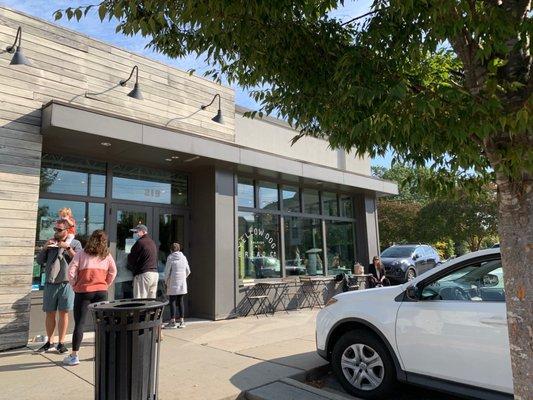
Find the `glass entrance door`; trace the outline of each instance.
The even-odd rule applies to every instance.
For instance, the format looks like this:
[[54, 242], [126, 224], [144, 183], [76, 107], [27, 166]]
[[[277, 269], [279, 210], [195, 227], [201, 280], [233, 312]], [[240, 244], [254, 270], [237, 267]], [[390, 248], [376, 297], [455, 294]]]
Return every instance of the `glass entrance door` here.
[[133, 298], [132, 274], [127, 268], [127, 257], [135, 241], [131, 229], [140, 224], [146, 225], [151, 235], [153, 231], [153, 212], [151, 207], [136, 206], [130, 205], [113, 204], [111, 208], [112, 220], [110, 240], [110, 247], [116, 261], [117, 269], [117, 276], [115, 280], [114, 291], [114, 299]]
[[135, 241], [130, 230], [140, 223], [146, 225], [150, 235], [158, 247], [158, 268], [160, 284], [158, 288], [158, 297], [163, 294], [162, 281], [167, 258], [170, 253], [170, 247], [173, 242], [177, 242], [181, 244], [183, 252], [188, 256], [189, 245], [187, 232], [189, 218], [187, 212], [179, 211], [171, 208], [120, 204], [116, 203], [111, 206], [110, 247], [111, 251], [116, 261], [118, 272], [115, 281], [114, 290], [110, 289], [110, 298], [120, 299], [125, 298], [133, 298], [132, 274], [127, 268], [127, 257]]
[[156, 243], [158, 246], [158, 270], [162, 280], [167, 258], [170, 253], [170, 247], [172, 243], [177, 242], [181, 245], [181, 251], [188, 255], [189, 244], [187, 238], [187, 230], [188, 214], [184, 212], [170, 209], [156, 208], [154, 212], [155, 231], [157, 232], [157, 238]]

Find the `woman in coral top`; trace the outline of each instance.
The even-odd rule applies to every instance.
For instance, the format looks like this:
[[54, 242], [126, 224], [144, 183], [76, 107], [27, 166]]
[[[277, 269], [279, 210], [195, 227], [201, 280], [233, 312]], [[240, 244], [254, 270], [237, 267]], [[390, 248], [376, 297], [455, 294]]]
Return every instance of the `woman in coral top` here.
[[78, 352], [83, 338], [83, 329], [88, 311], [89, 304], [107, 300], [107, 292], [108, 288], [116, 277], [117, 271], [116, 264], [108, 250], [108, 237], [104, 230], [95, 230], [90, 237], [83, 251], [77, 253], [69, 265], [68, 277], [75, 293], [74, 308], [74, 314], [75, 326], [73, 334], [73, 352], [62, 361], [67, 365], [75, 365], [79, 364]]

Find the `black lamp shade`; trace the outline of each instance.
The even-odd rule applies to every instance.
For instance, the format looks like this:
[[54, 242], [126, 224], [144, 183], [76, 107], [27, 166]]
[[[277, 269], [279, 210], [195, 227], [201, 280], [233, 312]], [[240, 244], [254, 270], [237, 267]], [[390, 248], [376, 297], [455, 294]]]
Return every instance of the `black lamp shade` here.
[[31, 66], [31, 64], [28, 60], [24, 55], [20, 46], [17, 46], [12, 58], [10, 65], [24, 65]]
[[143, 100], [143, 97], [138, 83], [135, 83], [133, 88], [131, 92], [127, 94], [129, 95], [128, 96], [138, 100]]
[[212, 121], [222, 124], [223, 124], [223, 117], [220, 109], [218, 109], [218, 111], [216, 115], [212, 118]]

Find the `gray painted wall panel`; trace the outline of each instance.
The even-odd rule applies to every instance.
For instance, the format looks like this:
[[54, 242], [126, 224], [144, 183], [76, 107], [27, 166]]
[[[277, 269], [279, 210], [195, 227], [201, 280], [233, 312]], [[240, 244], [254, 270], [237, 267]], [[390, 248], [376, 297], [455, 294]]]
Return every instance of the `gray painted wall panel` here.
[[235, 308], [235, 247], [236, 243], [233, 239], [235, 235], [235, 213], [234, 215], [235, 206], [234, 179], [231, 171], [217, 169], [215, 174], [216, 178], [215, 211], [215, 234], [216, 238], [215, 245], [216, 249], [215, 260], [216, 291], [215, 304], [215, 319], [227, 318]]
[[189, 306], [194, 316], [206, 318], [213, 318], [215, 313], [214, 301], [215, 295], [215, 273], [214, 269], [215, 263], [215, 216], [215, 179], [214, 168], [205, 168], [192, 174], [192, 203], [194, 204], [190, 226], [191, 244], [190, 264], [191, 272], [188, 284], [189, 288]]
[[379, 241], [378, 223], [377, 214], [377, 204], [376, 197], [371, 195], [366, 195], [364, 200], [366, 221], [367, 238], [367, 242], [369, 257], [369, 263], [373, 256], [380, 254]]

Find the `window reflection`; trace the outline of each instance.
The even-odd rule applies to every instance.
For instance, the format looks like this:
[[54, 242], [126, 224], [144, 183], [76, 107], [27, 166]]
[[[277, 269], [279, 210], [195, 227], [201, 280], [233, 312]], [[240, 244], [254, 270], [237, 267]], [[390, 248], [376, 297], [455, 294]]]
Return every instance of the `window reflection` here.
[[254, 187], [252, 179], [242, 178], [238, 178], [238, 205], [242, 207], [251, 207], [251, 208], [255, 207], [254, 196]]
[[304, 213], [309, 214], [320, 214], [320, 207], [319, 194], [317, 190], [307, 189], [303, 189], [303, 197]]
[[263, 209], [274, 210], [278, 210], [278, 192], [277, 185], [273, 183], [259, 182], [259, 208]]
[[347, 195], [342, 195], [339, 197], [340, 211], [340, 215], [343, 217], [353, 218], [353, 202], [351, 197]]
[[284, 229], [285, 237], [285, 265], [286, 275], [321, 275], [324, 273], [323, 260], [323, 251], [322, 228], [321, 221], [316, 219], [291, 217], [285, 219], [285, 225]]
[[[306, 188], [263, 181], [258, 182], [247, 178], [238, 178], [239, 230], [239, 278], [251, 278], [280, 276], [285, 268], [284, 275], [324, 275], [326, 270], [326, 253], [329, 274], [347, 273], [352, 271], [355, 258], [354, 225], [354, 213], [353, 198], [349, 195]], [[264, 240], [261, 235], [268, 231], [270, 236], [285, 249], [285, 265], [279, 270], [279, 256], [263, 255]], [[270, 215], [271, 212], [282, 215], [284, 222], [284, 244], [279, 235], [279, 216]], [[254, 208], [255, 212], [245, 212], [244, 208]], [[257, 257], [266, 257], [264, 261], [255, 261]], [[272, 262], [272, 268], [262, 266]], [[326, 220], [330, 217], [337, 217], [334, 221]], [[323, 223], [326, 229], [323, 237]], [[305, 214], [305, 218], [296, 215]], [[251, 228], [252, 234], [246, 234]], [[254, 234], [256, 226], [259, 230]], [[327, 245], [327, 253], [323, 252]]]
[[238, 217], [239, 234], [238, 245], [238, 257], [239, 279], [248, 278], [270, 278], [281, 277], [281, 267], [279, 255], [280, 236], [279, 231], [279, 217], [271, 214], [264, 214], [245, 212], [239, 212]]
[[112, 197], [116, 199], [121, 199], [146, 202], [179, 205], [187, 206], [187, 176], [182, 174], [159, 170], [154, 170], [141, 167], [129, 166], [122, 165], [113, 167]]
[[296, 187], [284, 186], [282, 190], [283, 208], [284, 211], [293, 212], [301, 212], [300, 205], [300, 198], [299, 189]]
[[354, 253], [353, 226], [353, 222], [337, 221], [330, 221], [326, 220], [326, 237], [328, 261], [328, 275], [335, 275], [341, 273], [352, 273], [355, 260]]
[[105, 163], [84, 159], [61, 155], [43, 154], [40, 178], [40, 192], [56, 193], [85, 196], [101, 197], [105, 197], [106, 175], [106, 167]]
[[332, 216], [338, 216], [339, 214], [338, 206], [337, 197], [336, 193], [327, 192], [323, 192], [322, 194], [323, 200], [323, 212], [325, 215]]

